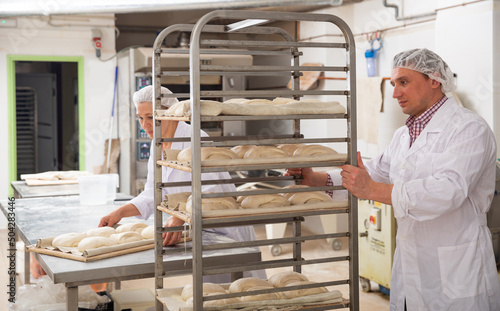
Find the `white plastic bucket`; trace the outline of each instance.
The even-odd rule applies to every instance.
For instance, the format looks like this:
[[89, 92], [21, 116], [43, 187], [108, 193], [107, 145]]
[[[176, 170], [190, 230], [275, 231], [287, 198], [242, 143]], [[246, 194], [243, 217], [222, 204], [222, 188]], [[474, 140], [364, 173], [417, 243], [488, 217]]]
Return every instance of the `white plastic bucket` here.
[[78, 177], [80, 202], [80, 205], [104, 205], [108, 203], [113, 201], [116, 197], [116, 189], [118, 186], [118, 174], [102, 174], [100, 175], [94, 175], [84, 176]]

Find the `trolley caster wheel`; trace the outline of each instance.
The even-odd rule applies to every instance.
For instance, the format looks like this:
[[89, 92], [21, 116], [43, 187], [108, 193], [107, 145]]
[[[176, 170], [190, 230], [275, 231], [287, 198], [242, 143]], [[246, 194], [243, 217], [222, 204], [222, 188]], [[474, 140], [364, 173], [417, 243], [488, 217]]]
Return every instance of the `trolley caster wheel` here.
[[371, 287], [370, 280], [367, 279], [363, 277], [360, 277], [360, 282], [362, 289], [363, 292], [369, 292], [371, 291]]
[[338, 239], [333, 239], [330, 243], [331, 246], [333, 250], [337, 251], [341, 250], [343, 245], [342, 240]]
[[274, 256], [278, 256], [282, 253], [282, 249], [280, 245], [272, 245], [271, 250], [270, 250], [272, 255]]

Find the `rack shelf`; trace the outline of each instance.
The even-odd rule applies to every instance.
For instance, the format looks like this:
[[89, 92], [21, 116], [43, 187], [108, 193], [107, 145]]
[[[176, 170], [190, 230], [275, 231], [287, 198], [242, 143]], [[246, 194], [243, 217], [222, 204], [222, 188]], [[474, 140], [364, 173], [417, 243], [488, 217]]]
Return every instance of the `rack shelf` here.
[[[316, 287], [347, 285], [349, 289], [348, 297], [337, 303], [323, 303], [305, 306], [299, 310], [329, 310], [340, 309], [359, 310], [359, 295], [357, 251], [357, 200], [349, 193], [348, 200], [340, 202], [325, 202], [271, 209], [218, 211], [202, 211], [201, 199], [235, 196], [315, 191], [344, 190], [341, 186], [284, 189], [277, 187], [262, 189], [204, 193], [201, 188], [208, 185], [226, 184], [240, 184], [245, 182], [270, 183], [300, 181], [300, 177], [268, 176], [245, 178], [238, 177], [215, 180], [202, 180], [202, 173], [219, 173], [249, 171], [282, 170], [289, 168], [311, 167], [316, 168], [335, 167], [350, 163], [356, 165], [356, 116], [355, 54], [354, 39], [348, 26], [339, 18], [333, 15], [273, 12], [231, 11], [214, 11], [205, 15], [194, 25], [174, 25], [163, 30], [155, 40], [153, 59], [153, 78], [155, 105], [155, 188], [155, 225], [157, 229], [155, 236], [155, 283], [157, 294], [156, 311], [163, 310], [163, 280], [169, 276], [163, 272], [162, 257], [179, 251], [162, 248], [162, 233], [189, 229], [192, 233], [192, 247], [185, 247], [183, 251], [192, 253], [193, 259], [189, 264], [192, 268], [193, 280], [193, 310], [202, 310], [205, 301], [258, 294]], [[288, 267], [299, 273], [304, 265], [324, 264], [346, 260], [349, 264], [349, 278], [337, 280], [326, 280], [313, 284], [251, 292], [203, 297], [202, 292], [203, 276], [225, 273], [240, 274], [247, 271]], [[343, 97], [347, 108], [347, 113], [275, 115], [234, 115], [200, 116], [200, 99], [227, 98], [266, 98], [285, 97], [299, 100], [306, 96], [320, 96], [326, 98]], [[315, 160], [311, 157], [295, 161], [280, 159], [260, 162], [228, 161], [207, 167], [209, 162], [201, 160], [201, 147], [229, 147], [239, 145], [249, 145], [296, 144], [346, 144], [347, 154], [325, 160]], [[202, 245], [201, 235], [203, 229], [242, 226], [257, 224], [276, 224], [289, 222], [293, 223], [293, 236], [289, 237], [250, 241], [240, 241], [215, 245]], [[258, 121], [293, 120], [293, 134], [265, 136], [256, 135], [229, 137], [203, 137], [200, 133], [200, 122]], [[306, 22], [331, 24], [341, 30], [344, 36], [344, 42], [300, 42], [282, 28], [270, 26], [256, 26], [235, 30], [231, 26], [235, 20], [241, 21], [264, 18], [270, 22]], [[236, 248], [269, 246], [280, 243], [293, 245], [292, 258], [251, 262], [235, 265], [224, 264], [208, 267], [204, 265], [203, 252]], [[292, 78], [291, 88], [234, 90], [228, 89], [200, 89], [200, 76], [236, 77], [288, 77]], [[301, 230], [301, 224], [307, 216], [348, 214], [349, 227], [348, 231], [303, 236]], [[349, 239], [349, 254], [345, 256], [330, 256], [308, 259], [302, 258], [301, 245], [306, 241], [345, 237]], [[346, 74], [346, 89], [300, 90], [300, 80], [304, 71], [341, 72]], [[300, 120], [337, 120], [345, 120], [346, 134], [341, 137], [305, 138], [300, 129]], [[288, 64], [254, 65], [214, 65], [201, 58], [207, 55], [228, 55], [235, 54], [288, 59]], [[191, 186], [192, 215], [162, 206], [162, 188]], [[307, 51], [316, 49], [322, 51], [345, 50], [345, 64], [319, 67], [304, 65], [300, 63]], [[162, 97], [190, 98], [191, 117], [159, 116], [162, 112], [160, 104]], [[189, 142], [191, 147], [191, 163], [163, 160], [161, 146], [165, 142]], [[190, 76], [190, 93], [176, 93], [160, 96], [161, 76]], [[161, 121], [191, 122], [191, 137], [177, 138], [159, 138]], [[190, 71], [168, 70], [160, 67], [162, 54], [179, 53], [189, 54]], [[175, 35], [181, 32], [191, 32], [190, 48], [182, 51], [161, 46], [167, 37]], [[191, 181], [162, 181], [162, 171], [167, 168], [191, 173]], [[177, 217], [188, 223], [183, 227], [162, 228], [161, 222], [163, 213]], [[215, 19], [219, 25], [209, 25]]]

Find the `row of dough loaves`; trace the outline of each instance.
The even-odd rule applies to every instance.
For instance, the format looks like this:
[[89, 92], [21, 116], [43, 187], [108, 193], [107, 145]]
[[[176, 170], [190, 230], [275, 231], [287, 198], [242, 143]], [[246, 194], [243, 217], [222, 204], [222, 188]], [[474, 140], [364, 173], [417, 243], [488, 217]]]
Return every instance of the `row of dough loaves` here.
[[80, 252], [87, 250], [138, 241], [145, 239], [154, 239], [154, 227], [141, 223], [127, 223], [116, 228], [110, 227], [102, 227], [89, 229], [82, 233], [73, 232], [60, 235], [54, 238], [52, 242], [52, 246], [57, 248], [64, 247], [77, 247]]
[[[288, 98], [275, 98], [274, 100], [258, 99], [235, 98], [222, 102], [207, 100], [200, 100], [200, 116], [207, 116], [230, 115], [280, 115], [303, 114], [328, 114], [345, 113], [345, 109], [339, 102], [333, 101], [325, 102], [317, 100], [303, 100], [299, 101]], [[159, 116], [170, 116], [187, 117], [191, 116], [191, 100], [187, 99], [176, 103], [166, 110], [158, 113]]]
[[[331, 148], [325, 146], [314, 144], [309, 145], [301, 144], [283, 144], [275, 146], [238, 145], [230, 149], [221, 147], [201, 147], [201, 160], [220, 160], [243, 159], [257, 159], [272, 158], [295, 157], [305, 156], [310, 157], [326, 155], [334, 155], [338, 153]], [[187, 148], [179, 152], [177, 156], [177, 161], [184, 162], [191, 162], [191, 149]]]
[[[332, 198], [324, 192], [320, 191], [311, 191], [307, 192], [302, 192], [278, 194], [269, 194], [246, 196], [239, 196], [235, 199], [232, 197], [210, 198], [202, 198], [202, 211], [241, 209], [276, 208], [286, 206], [307, 204], [332, 201]], [[188, 213], [192, 213], [192, 201], [191, 196], [188, 196], [185, 209]], [[284, 188], [307, 187], [309, 186], [295, 185], [284, 187]]]
[[[208, 296], [232, 293], [242, 293], [260, 290], [279, 288], [309, 284], [314, 284], [314, 282], [309, 281], [307, 277], [300, 273], [291, 271], [276, 273], [267, 280], [252, 277], [242, 278], [232, 282], [227, 290], [220, 285], [211, 283], [203, 283], [203, 297]], [[204, 307], [215, 306], [223, 306], [228, 304], [268, 300], [290, 299], [312, 295], [321, 294], [329, 291], [324, 287], [320, 286], [303, 289], [294, 290], [279, 292], [274, 292], [215, 300], [212, 300], [204, 302]], [[193, 298], [193, 289], [192, 284], [188, 284], [183, 289], [181, 293], [181, 298], [188, 304], [192, 304]]]

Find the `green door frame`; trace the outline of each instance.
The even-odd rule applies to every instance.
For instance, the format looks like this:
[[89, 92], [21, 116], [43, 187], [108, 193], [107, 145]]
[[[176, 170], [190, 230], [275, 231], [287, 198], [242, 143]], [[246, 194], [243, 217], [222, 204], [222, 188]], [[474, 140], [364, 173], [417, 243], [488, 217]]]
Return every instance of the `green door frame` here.
[[9, 180], [9, 195], [13, 196], [13, 190], [10, 186], [10, 182], [16, 180], [17, 172], [17, 157], [16, 134], [16, 97], [15, 93], [16, 81], [15, 62], [20, 61], [60, 62], [76, 62], [78, 67], [78, 99], [79, 131], [79, 170], [85, 171], [85, 136], [84, 91], [84, 57], [60, 56], [19, 55], [7, 55], [7, 80], [8, 102], [8, 129], [9, 133], [8, 138]]

